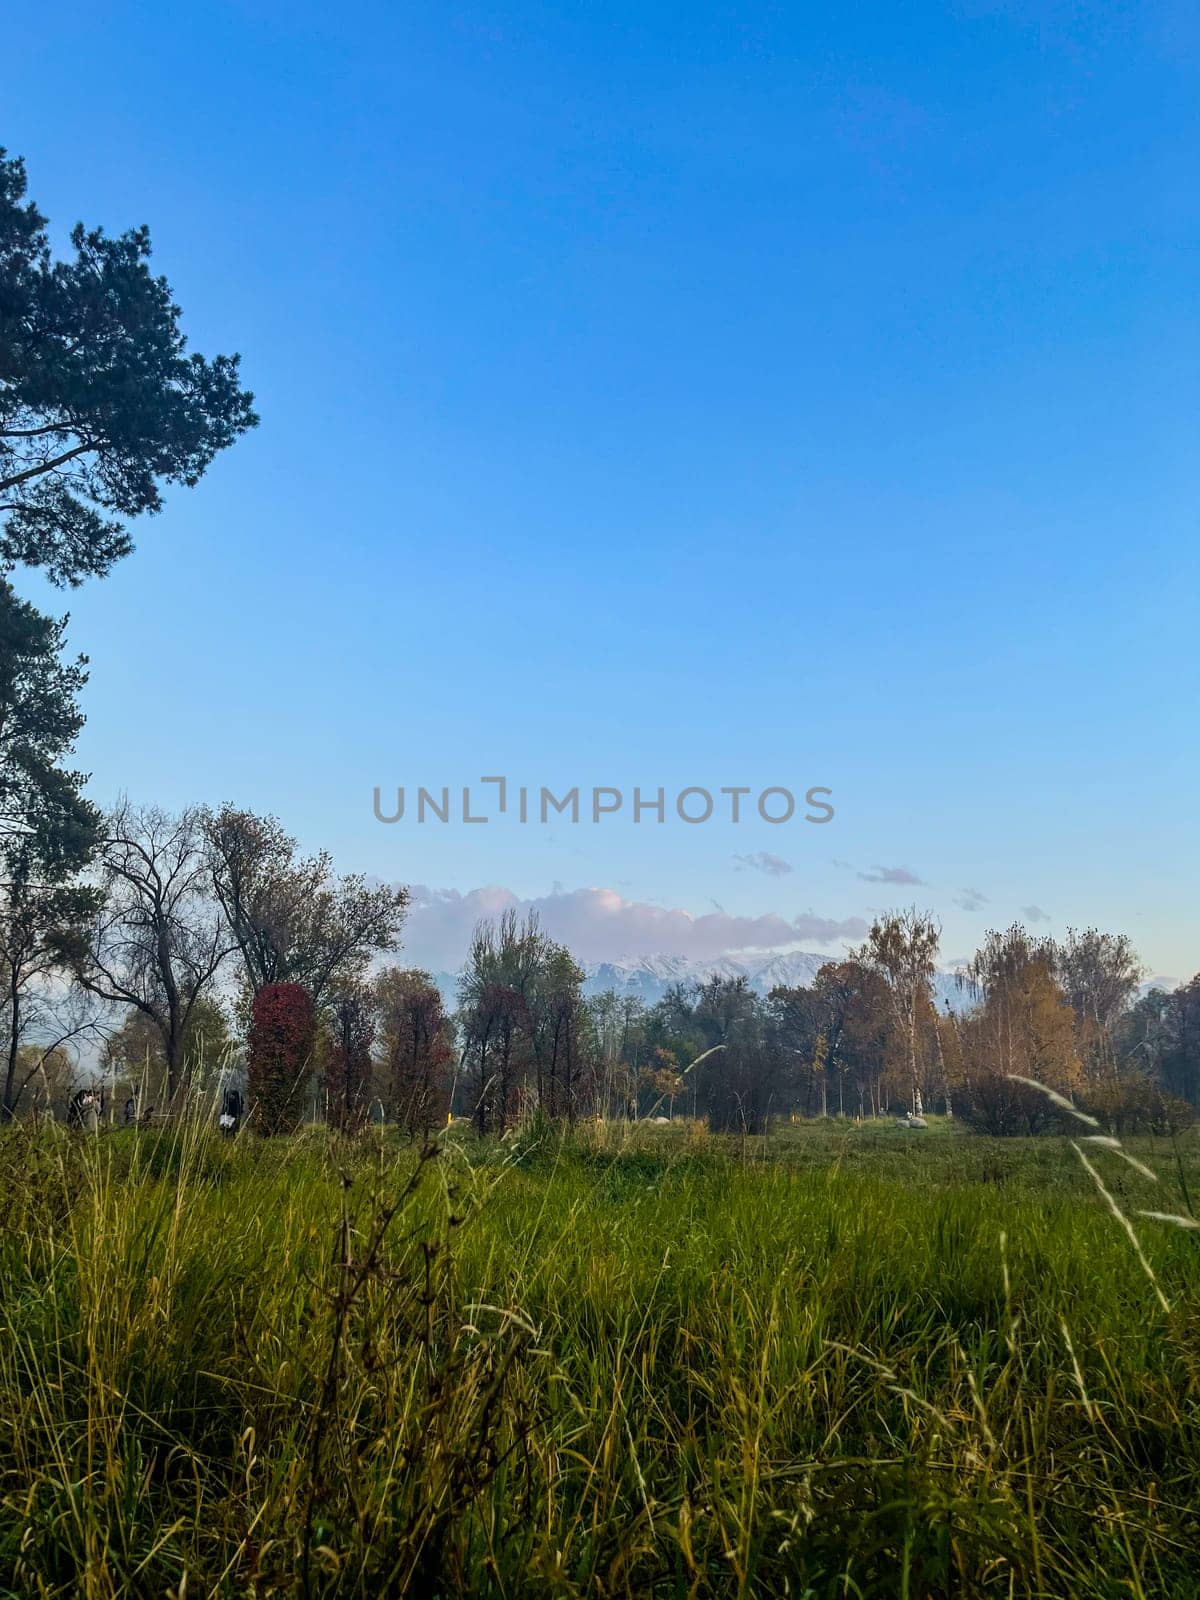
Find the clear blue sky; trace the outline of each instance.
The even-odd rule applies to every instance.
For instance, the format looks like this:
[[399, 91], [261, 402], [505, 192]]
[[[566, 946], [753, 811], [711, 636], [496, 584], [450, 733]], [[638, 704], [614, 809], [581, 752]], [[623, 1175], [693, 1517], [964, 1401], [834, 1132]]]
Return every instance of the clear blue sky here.
[[[27, 158], [33, 195], [55, 224], [148, 225], [198, 349], [241, 349], [263, 424], [137, 535], [138, 551], [109, 579], [70, 597], [73, 641], [93, 659], [81, 756], [98, 799], [235, 800], [277, 814], [342, 866], [459, 892], [497, 883], [526, 898], [599, 885], [635, 902], [707, 913], [851, 918], [911, 898], [940, 913], [949, 958], [1035, 904], [1052, 920], [1128, 929], [1153, 970], [1183, 977], [1198, 967], [1196, 809], [1200, 21], [1182, 4], [598, 5], [14, 4], [6, 10], [3, 142]], [[829, 784], [838, 813], [829, 827], [380, 827], [371, 817], [372, 785], [460, 783], [494, 771], [536, 784]], [[925, 882], [905, 889], [865, 882], [878, 866], [903, 867]], [[772, 877], [733, 861], [762, 850], [794, 868]]]

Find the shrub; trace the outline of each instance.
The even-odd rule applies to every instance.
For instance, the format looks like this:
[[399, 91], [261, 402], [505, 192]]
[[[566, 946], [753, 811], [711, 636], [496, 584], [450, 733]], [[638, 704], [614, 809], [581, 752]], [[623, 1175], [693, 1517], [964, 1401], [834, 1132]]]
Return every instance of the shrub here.
[[303, 986], [293, 983], [278, 983], [262, 987], [252, 1002], [247, 1064], [249, 1091], [261, 1133], [272, 1134], [293, 1130], [302, 1118], [305, 1082], [310, 1068], [315, 1034], [315, 1014], [311, 998]]
[[1089, 1085], [1083, 1100], [1083, 1107], [1103, 1122], [1117, 1136], [1147, 1133], [1167, 1136], [1191, 1126], [1196, 1121], [1196, 1111], [1189, 1103], [1165, 1090], [1148, 1078], [1140, 1075]]
[[1062, 1131], [1067, 1115], [1040, 1091], [999, 1073], [987, 1072], [975, 1075], [967, 1087], [955, 1091], [954, 1102], [955, 1115], [969, 1127], [995, 1137], [1019, 1136]]

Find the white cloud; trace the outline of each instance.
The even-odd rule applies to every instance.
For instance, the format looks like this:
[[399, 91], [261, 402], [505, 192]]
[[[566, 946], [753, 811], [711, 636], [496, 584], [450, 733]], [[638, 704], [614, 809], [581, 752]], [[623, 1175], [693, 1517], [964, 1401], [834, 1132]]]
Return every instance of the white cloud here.
[[825, 944], [863, 937], [868, 929], [860, 916], [837, 920], [806, 911], [790, 919], [773, 913], [745, 917], [718, 910], [700, 914], [623, 898], [614, 888], [594, 887], [555, 891], [542, 897], [523, 899], [506, 887], [493, 885], [463, 892], [411, 885], [411, 907], [404, 931], [403, 962], [435, 971], [457, 971], [465, 958], [473, 928], [478, 921], [512, 908], [521, 915], [535, 910], [545, 931], [586, 962], [669, 953], [700, 959], [716, 958], [732, 950], [781, 949], [803, 943]]

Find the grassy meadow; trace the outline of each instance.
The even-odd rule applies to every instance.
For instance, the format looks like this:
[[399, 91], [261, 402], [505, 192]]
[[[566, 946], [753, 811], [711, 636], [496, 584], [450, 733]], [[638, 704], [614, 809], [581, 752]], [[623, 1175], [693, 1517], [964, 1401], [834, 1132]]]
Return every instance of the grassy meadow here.
[[11, 1128], [0, 1142], [3, 1277], [0, 1341], [0, 1593], [18, 1596], [580, 1596], [1195, 1596], [1200, 1588], [1200, 1234], [1136, 1218], [1136, 1210], [1182, 1211], [1200, 1190], [1200, 1143], [1136, 1140], [1129, 1147], [1161, 1175], [1155, 1184], [1106, 1150], [1091, 1156], [1117, 1204], [1133, 1217], [1166, 1310], [1123, 1229], [1064, 1138], [992, 1141], [943, 1125], [924, 1132], [830, 1124], [782, 1128], [766, 1139], [720, 1142], [695, 1125], [532, 1130], [493, 1144], [449, 1129], [431, 1155], [374, 1133], [351, 1142], [314, 1129], [291, 1140], [220, 1140], [197, 1128], [83, 1134]]

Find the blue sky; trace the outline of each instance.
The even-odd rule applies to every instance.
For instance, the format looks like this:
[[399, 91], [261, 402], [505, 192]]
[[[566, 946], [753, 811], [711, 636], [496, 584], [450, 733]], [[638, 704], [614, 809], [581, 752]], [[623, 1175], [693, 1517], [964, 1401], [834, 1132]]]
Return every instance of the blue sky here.
[[[97, 799], [233, 800], [280, 815], [308, 845], [328, 844], [340, 865], [463, 895], [492, 884], [553, 909], [591, 887], [595, 947], [651, 936], [656, 908], [737, 918], [850, 920], [913, 899], [940, 914], [948, 958], [1035, 905], [1050, 931], [1091, 923], [1129, 930], [1152, 970], [1183, 977], [1196, 968], [1197, 467], [1200, 22], [1185, 4], [701, 5], [29, 5], [8, 8], [4, 143], [27, 158], [32, 193], [62, 235], [76, 218], [114, 230], [146, 221], [198, 349], [240, 350], [264, 423], [137, 535], [138, 552], [108, 579], [69, 596], [73, 641], [93, 662], [81, 756]], [[371, 815], [372, 786], [459, 784], [496, 771], [532, 785], [829, 785], [838, 814], [830, 825], [379, 826]], [[771, 875], [735, 861], [762, 851], [792, 868]], [[920, 885], [871, 883], [879, 868], [904, 868]], [[412, 958], [433, 959], [414, 917]]]

